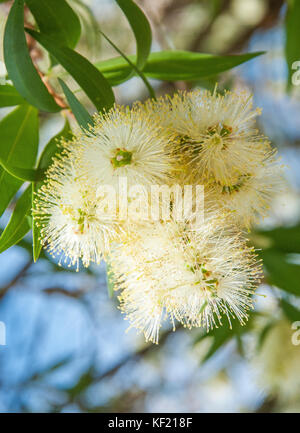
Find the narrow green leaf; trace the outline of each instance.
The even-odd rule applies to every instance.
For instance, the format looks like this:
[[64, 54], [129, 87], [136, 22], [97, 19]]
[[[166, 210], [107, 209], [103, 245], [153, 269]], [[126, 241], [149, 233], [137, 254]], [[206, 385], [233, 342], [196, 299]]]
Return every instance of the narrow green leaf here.
[[300, 321], [300, 310], [292, 305], [290, 303], [283, 299], [281, 299], [280, 304], [283, 311], [288, 320], [290, 320], [292, 323], [296, 321]]
[[0, 107], [4, 107], [20, 105], [26, 102], [13, 86], [8, 84], [4, 84], [6, 85], [0, 85]]
[[149, 23], [146, 17], [142, 11], [133, 0], [116, 0], [116, 1], [126, 16], [135, 36], [137, 49], [136, 64], [138, 69], [142, 70], [145, 65], [151, 49], [152, 37], [151, 28]]
[[93, 124], [93, 119], [85, 108], [79, 101], [66, 84], [60, 79], [58, 79], [61, 86], [67, 99], [69, 105], [79, 125], [84, 129], [89, 129], [89, 126]]
[[52, 54], [65, 69], [69, 72], [93, 103], [99, 111], [111, 108], [114, 102], [114, 95], [110, 85], [98, 69], [85, 58], [81, 55], [67, 47], [59, 45], [55, 39], [29, 29], [25, 30], [31, 35]]
[[[51, 139], [45, 147], [39, 159], [38, 168], [40, 171], [44, 171], [51, 165], [53, 157], [61, 152], [62, 148], [58, 147], [59, 140], [63, 138], [68, 139], [72, 137], [70, 126], [68, 121], [66, 119], [63, 129], [55, 136]], [[36, 262], [40, 254], [42, 246], [39, 239], [40, 235], [40, 230], [36, 224], [33, 216], [32, 232], [33, 230], [33, 257], [35, 262]], [[32, 183], [32, 194], [34, 195], [42, 185], [44, 181], [42, 181]]]
[[300, 34], [299, 30], [300, 14], [300, 4], [299, 0], [289, 0], [285, 23], [286, 34], [285, 53], [286, 60], [288, 69], [288, 75], [287, 88], [290, 89], [292, 85], [292, 76], [295, 71], [294, 71], [292, 67], [293, 63], [300, 60], [300, 49], [299, 38]]
[[300, 266], [293, 263], [289, 263], [285, 254], [277, 250], [273, 249], [268, 249], [260, 252], [260, 256], [263, 258], [263, 262], [268, 274], [267, 277], [269, 283], [274, 285], [286, 291], [295, 295], [300, 296]]
[[[35, 165], [38, 146], [38, 111], [33, 107], [25, 104], [18, 107], [1, 120], [0, 125], [0, 135], [1, 139], [0, 154], [1, 159], [8, 164], [17, 167], [22, 167], [25, 169], [32, 169]], [[0, 216], [6, 208], [12, 198], [16, 193], [23, 182], [13, 177], [0, 166]]]
[[55, 112], [60, 110], [60, 107], [56, 104], [54, 100], [43, 83], [29, 55], [24, 31], [24, 0], [15, 0], [9, 14], [5, 28], [4, 39], [4, 58], [8, 74], [18, 92], [31, 104], [44, 111]]
[[51, 36], [56, 39], [57, 39], [60, 44], [73, 48], [75, 47], [80, 37], [81, 29], [80, 20], [74, 11], [65, 0], [25, 0], [38, 25], [40, 31], [44, 34]]
[[20, 197], [17, 202], [14, 210], [9, 221], [2, 234], [0, 238], [0, 254], [4, 251], [17, 243], [24, 237], [31, 228], [27, 218], [30, 214], [31, 204], [31, 186], [29, 186], [23, 193]]
[[[184, 80], [192, 81], [201, 79], [216, 75], [225, 71], [233, 68], [258, 56], [263, 54], [263, 52], [256, 52], [239, 55], [219, 56], [208, 54], [197, 53], [185, 51], [163, 51], [150, 54], [146, 64], [143, 69], [143, 73], [150, 78], [169, 81]], [[104, 61], [97, 62], [96, 66], [103, 74], [112, 85], [118, 85], [127, 79], [130, 67], [122, 57], [118, 57]], [[136, 56], [127, 56], [131, 61], [135, 63]]]

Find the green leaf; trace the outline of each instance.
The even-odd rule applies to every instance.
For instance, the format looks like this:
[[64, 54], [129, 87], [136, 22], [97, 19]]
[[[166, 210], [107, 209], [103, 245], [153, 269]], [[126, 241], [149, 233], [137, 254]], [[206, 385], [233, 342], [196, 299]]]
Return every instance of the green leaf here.
[[300, 321], [300, 310], [292, 305], [290, 303], [283, 299], [281, 299], [280, 304], [283, 311], [287, 319], [291, 321], [292, 323], [296, 321]]
[[0, 240], [0, 254], [4, 251], [17, 243], [24, 237], [31, 228], [27, 218], [30, 214], [31, 206], [31, 186], [29, 186], [23, 193], [18, 200], [16, 204], [15, 208], [7, 225], [1, 235]]
[[288, 77], [287, 88], [290, 89], [292, 84], [291, 77], [292, 79], [293, 71], [292, 66], [294, 62], [300, 60], [300, 48], [299, 41], [300, 33], [299, 29], [300, 15], [300, 4], [299, 0], [289, 0], [285, 23], [286, 34], [285, 53], [286, 60], [288, 68]]
[[70, 107], [79, 125], [84, 129], [89, 129], [89, 126], [93, 124], [93, 119], [85, 108], [79, 101], [66, 84], [60, 79], [58, 79], [61, 86], [63, 90]]
[[[0, 121], [0, 135], [2, 144], [0, 148], [0, 159], [10, 165], [27, 169], [33, 168], [35, 164], [38, 146], [38, 111], [33, 107], [25, 104], [18, 107]], [[12, 198], [16, 193], [23, 182], [13, 177], [0, 167], [0, 216], [6, 208]]]
[[[163, 51], [151, 53], [143, 70], [143, 72], [147, 77], [160, 80], [172, 81], [181, 80], [187, 80], [191, 81], [206, 78], [220, 73], [233, 68], [258, 56], [263, 54], [263, 52], [256, 52], [239, 55], [221, 56], [183, 51]], [[130, 67], [122, 56], [104, 61], [97, 62], [96, 66], [104, 75], [112, 85], [117, 85], [125, 81], [130, 69]], [[128, 56], [131, 61], [135, 62], [136, 56]]]
[[[39, 159], [38, 166], [38, 170], [44, 171], [51, 165], [53, 157], [58, 154], [63, 150], [58, 145], [59, 140], [63, 138], [68, 139], [72, 137], [70, 126], [68, 121], [66, 119], [63, 129], [55, 136], [51, 139], [45, 147]], [[33, 230], [33, 254], [34, 262], [36, 262], [39, 257], [41, 251], [42, 245], [39, 239], [40, 235], [40, 231], [38, 226], [36, 224], [33, 216], [32, 232]], [[32, 194], [34, 195], [42, 185], [44, 181], [42, 181], [32, 183]]]
[[115, 0], [126, 16], [135, 36], [137, 49], [136, 64], [138, 69], [142, 70], [145, 65], [151, 49], [152, 37], [151, 28], [149, 23], [146, 17], [140, 8], [131, 0]]
[[244, 326], [241, 325], [237, 319], [232, 320], [232, 329], [224, 324], [217, 328], [215, 328], [206, 333], [203, 333], [197, 336], [195, 343], [196, 344], [200, 342], [209, 337], [212, 337], [212, 343], [207, 352], [202, 360], [203, 363], [209, 359], [224, 345], [229, 342], [232, 338], [237, 337], [240, 339], [241, 336], [250, 330], [253, 324], [253, 318], [255, 314], [253, 312]]
[[63, 67], [68, 71], [81, 87], [99, 111], [111, 108], [114, 102], [114, 94], [108, 82], [95, 66], [91, 64], [88, 60], [78, 53], [67, 47], [59, 45], [55, 39], [29, 29], [25, 30], [31, 35], [52, 54]]
[[26, 3], [34, 17], [38, 25], [40, 31], [44, 34], [51, 36], [56, 39], [61, 44], [73, 48], [75, 47], [80, 37], [81, 29], [80, 21], [76, 14], [70, 6], [65, 0], [26, 0]]
[[35, 181], [38, 177], [38, 173], [36, 170], [32, 169], [28, 169], [21, 167], [17, 167], [9, 164], [1, 158], [0, 159], [0, 164], [5, 171], [12, 176], [20, 180], [25, 181]]
[[31, 104], [44, 111], [55, 112], [60, 110], [60, 107], [56, 104], [54, 100], [43, 83], [29, 55], [24, 30], [24, 0], [15, 0], [9, 14], [5, 28], [4, 39], [4, 58], [8, 74], [18, 92]]
[[259, 230], [255, 232], [254, 239], [254, 243], [258, 234], [257, 242], [263, 246], [264, 243], [269, 244], [270, 247], [281, 251], [287, 253], [300, 253], [300, 224], [292, 227], [281, 227], [270, 230]]
[[12, 85], [7, 84], [5, 85], [0, 85], [0, 107], [4, 107], [20, 105], [26, 102], [22, 97]]
[[267, 277], [268, 283], [276, 286], [286, 291], [295, 295], [300, 296], [300, 266], [287, 261], [287, 256], [283, 253], [277, 250], [273, 249], [268, 249], [260, 252], [260, 256], [262, 257], [264, 265], [268, 273]]

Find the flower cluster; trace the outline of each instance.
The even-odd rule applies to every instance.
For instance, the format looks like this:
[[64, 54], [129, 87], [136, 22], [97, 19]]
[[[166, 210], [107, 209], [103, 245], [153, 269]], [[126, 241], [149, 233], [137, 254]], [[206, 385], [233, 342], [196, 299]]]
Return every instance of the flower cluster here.
[[[236, 318], [243, 325], [253, 304], [253, 294], [261, 276], [261, 265], [244, 235], [258, 219], [266, 215], [273, 196], [280, 190], [282, 182], [282, 168], [268, 140], [255, 130], [255, 119], [260, 110], [253, 110], [251, 97], [243, 93], [226, 92], [222, 95], [216, 92], [197, 90], [136, 104], [132, 108], [115, 106], [107, 113], [94, 115], [94, 124], [86, 131], [78, 131], [71, 140], [62, 142], [63, 151], [47, 172], [46, 181], [37, 194], [33, 211], [36, 221], [41, 227], [41, 241], [52, 254], [57, 254], [69, 264], [79, 264], [79, 259], [86, 266], [103, 258], [109, 261], [116, 290], [120, 291], [120, 307], [132, 326], [142, 331], [146, 339], [157, 343], [162, 322], [169, 320], [175, 329], [176, 320], [186, 327], [203, 327], [207, 329], [221, 325], [224, 317], [230, 324]], [[180, 196], [180, 188], [204, 186], [204, 202], [202, 207], [198, 195], [193, 189], [188, 199], [197, 201], [182, 212], [174, 212], [178, 203], [187, 205], [188, 200]], [[153, 186], [173, 190], [168, 199], [151, 194]], [[133, 220], [131, 211], [124, 214], [124, 200], [127, 207], [135, 210]], [[158, 204], [158, 218], [153, 218], [153, 206]], [[162, 210], [170, 211], [168, 217], [163, 217]], [[134, 194], [128, 195], [128, 188], [134, 189]]]

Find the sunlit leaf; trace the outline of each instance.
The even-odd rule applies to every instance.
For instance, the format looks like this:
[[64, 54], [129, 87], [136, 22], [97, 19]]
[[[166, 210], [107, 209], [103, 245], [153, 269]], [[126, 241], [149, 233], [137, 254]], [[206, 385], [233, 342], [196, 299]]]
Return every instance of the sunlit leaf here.
[[24, 30], [24, 0], [15, 0], [9, 14], [5, 28], [4, 39], [4, 59], [8, 74], [18, 92], [31, 104], [44, 111], [55, 112], [61, 109], [55, 102], [42, 81], [30, 57], [27, 46]]
[[40, 31], [45, 34], [54, 37], [60, 43], [71, 48], [75, 47], [79, 39], [81, 31], [80, 21], [76, 14], [70, 6], [65, 0], [26, 0], [26, 3], [34, 17], [38, 25]]
[[[32, 169], [35, 164], [38, 146], [38, 111], [33, 107], [26, 104], [19, 106], [4, 118], [0, 123], [0, 135], [1, 139], [0, 154], [0, 158], [8, 163], [17, 167]], [[0, 216], [6, 208], [12, 198], [18, 190], [23, 182], [7, 173], [4, 169], [0, 167]]]
[[0, 240], [0, 254], [4, 251], [17, 243], [24, 237], [31, 228], [28, 219], [30, 215], [31, 205], [31, 186], [29, 186], [23, 193], [18, 200], [16, 204], [15, 208], [7, 225], [1, 235]]
[[31, 35], [53, 55], [57, 60], [72, 76], [77, 82], [82, 89], [94, 104], [99, 111], [111, 108], [114, 102], [114, 95], [111, 87], [100, 71], [83, 56], [67, 47], [59, 45], [55, 39], [29, 29], [25, 29]]
[[[144, 74], [150, 78], [169, 81], [184, 80], [197, 80], [215, 75], [233, 68], [258, 56], [263, 54], [263, 52], [257, 52], [238, 55], [219, 56], [208, 54], [197, 53], [185, 51], [163, 51], [151, 53], [143, 70]], [[117, 57], [105, 61], [97, 62], [96, 65], [112, 85], [117, 85], [126, 80], [130, 69], [128, 63], [121, 57]], [[136, 62], [136, 56], [128, 56], [132, 62]]]

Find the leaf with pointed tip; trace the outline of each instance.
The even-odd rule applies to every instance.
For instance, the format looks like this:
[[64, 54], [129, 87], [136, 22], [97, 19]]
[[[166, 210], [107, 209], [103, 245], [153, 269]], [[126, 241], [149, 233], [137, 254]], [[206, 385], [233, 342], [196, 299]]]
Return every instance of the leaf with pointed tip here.
[[[0, 158], [5, 162], [10, 165], [27, 169], [32, 169], [35, 165], [38, 146], [39, 134], [38, 113], [35, 107], [25, 104], [18, 107], [1, 120], [0, 125], [0, 135], [1, 139]], [[23, 182], [7, 173], [1, 166], [0, 168], [0, 215], [3, 213], [10, 201], [19, 189]]]
[[115, 0], [126, 16], [134, 34], [136, 41], [137, 52], [136, 59], [136, 65], [138, 69], [142, 70], [145, 65], [151, 49], [152, 37], [151, 28], [149, 23], [143, 11], [139, 8], [137, 4], [131, 0]]
[[28, 216], [30, 215], [31, 203], [31, 186], [29, 186], [23, 193], [18, 200], [16, 204], [15, 208], [7, 225], [1, 235], [0, 240], [0, 254], [4, 251], [17, 243], [27, 234], [31, 227], [28, 221]]
[[44, 111], [53, 112], [59, 111], [60, 107], [56, 104], [53, 98], [42, 81], [30, 57], [24, 32], [24, 0], [15, 0], [12, 6], [6, 23], [4, 37], [4, 59], [8, 74], [18, 92], [31, 104]]
[[93, 119], [85, 108], [79, 101], [66, 84], [60, 79], [58, 79], [61, 86], [65, 95], [69, 105], [79, 125], [80, 126], [84, 129], [89, 129], [89, 125], [93, 125]]
[[[264, 54], [264, 52], [256, 52], [237, 55], [231, 55], [221, 56], [185, 51], [162, 51], [151, 53], [142, 71], [147, 77], [160, 80], [172, 81], [183, 80], [191, 81], [214, 76], [225, 71], [233, 68], [258, 56]], [[117, 85], [125, 81], [131, 68], [123, 57], [117, 57], [104, 61], [97, 62], [96, 66], [103, 74], [112, 85]], [[127, 56], [132, 62], [136, 62], [136, 56]]]
[[58, 44], [56, 40], [50, 37], [29, 29], [25, 30], [50, 52], [57, 60], [72, 76], [77, 82], [82, 89], [94, 104], [99, 111], [111, 108], [114, 102], [114, 95], [110, 85], [101, 72], [84, 57], [75, 51], [65, 46]]

